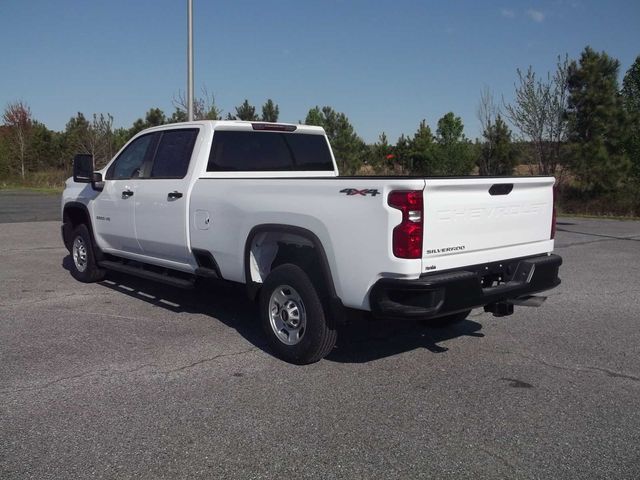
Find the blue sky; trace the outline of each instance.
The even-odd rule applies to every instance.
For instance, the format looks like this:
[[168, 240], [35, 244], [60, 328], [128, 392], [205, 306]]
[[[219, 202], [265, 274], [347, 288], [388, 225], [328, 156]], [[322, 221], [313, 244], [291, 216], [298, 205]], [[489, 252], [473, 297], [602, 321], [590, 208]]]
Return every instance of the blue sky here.
[[[272, 0], [252, 1], [194, 0], [195, 62], [196, 91], [205, 85], [225, 114], [246, 99], [258, 107], [269, 97], [280, 105], [280, 121], [299, 122], [313, 105], [328, 105], [347, 114], [359, 134], [370, 143], [384, 130], [393, 143], [401, 133], [412, 134], [424, 117], [434, 130], [438, 119], [449, 110], [462, 117], [467, 137], [474, 138], [480, 134], [476, 112], [481, 90], [488, 85], [499, 99], [512, 100], [516, 69], [531, 66], [541, 75], [554, 68], [557, 55], [567, 53], [574, 59], [587, 44], [621, 60], [621, 76], [640, 53], [640, 1], [551, 0], [547, 1], [424, 1]], [[78, 110], [86, 114], [109, 112], [114, 116], [116, 126], [127, 126], [153, 106], [171, 114], [173, 97], [186, 87], [186, 0], [88, 0], [82, 1], [0, 0], [0, 106], [21, 98], [29, 104], [36, 119], [59, 131]]]

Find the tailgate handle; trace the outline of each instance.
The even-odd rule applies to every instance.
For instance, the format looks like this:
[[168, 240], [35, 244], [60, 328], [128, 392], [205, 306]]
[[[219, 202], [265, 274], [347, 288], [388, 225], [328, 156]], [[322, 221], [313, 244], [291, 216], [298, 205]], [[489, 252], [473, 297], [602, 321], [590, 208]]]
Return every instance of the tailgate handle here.
[[503, 184], [495, 184], [490, 187], [489, 191], [490, 195], [494, 196], [497, 195], [505, 195], [509, 194], [512, 190], [514, 185], [511, 183], [507, 183]]

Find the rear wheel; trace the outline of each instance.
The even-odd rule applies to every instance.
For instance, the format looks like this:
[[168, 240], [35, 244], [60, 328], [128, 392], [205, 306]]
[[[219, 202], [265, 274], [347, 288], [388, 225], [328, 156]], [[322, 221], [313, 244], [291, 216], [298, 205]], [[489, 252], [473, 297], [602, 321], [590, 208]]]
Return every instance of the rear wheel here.
[[91, 236], [88, 228], [83, 224], [79, 224], [73, 231], [72, 236], [71, 249], [70, 253], [72, 258], [71, 273], [74, 278], [82, 282], [89, 283], [100, 281], [104, 279], [105, 275], [105, 270], [98, 267], [95, 260]]
[[273, 270], [265, 280], [260, 293], [260, 316], [263, 328], [272, 348], [279, 357], [293, 364], [309, 364], [324, 358], [334, 347], [337, 337], [337, 332], [334, 325], [326, 316], [320, 296], [309, 278], [301, 268], [292, 264], [284, 264]]

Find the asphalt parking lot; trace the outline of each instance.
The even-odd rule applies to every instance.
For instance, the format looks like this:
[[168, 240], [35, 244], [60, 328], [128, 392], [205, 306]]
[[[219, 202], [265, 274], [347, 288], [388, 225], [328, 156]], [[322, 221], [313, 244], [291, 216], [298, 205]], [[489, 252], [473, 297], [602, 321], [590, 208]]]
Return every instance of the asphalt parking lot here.
[[[640, 222], [561, 218], [556, 250], [564, 259], [562, 282], [541, 308], [519, 308], [512, 317], [496, 318], [477, 310], [465, 321], [447, 329], [433, 329], [412, 323], [356, 321], [342, 331], [337, 347], [327, 359], [304, 368], [285, 364], [271, 355], [261, 337], [254, 308], [237, 287], [212, 285], [205, 291], [181, 291], [124, 276], [110, 275], [105, 282], [88, 285], [75, 282], [68, 271], [70, 259], [61, 244], [57, 209], [46, 221], [0, 224], [0, 479], [124, 478], [279, 478], [640, 478]], [[4, 196], [0, 194], [0, 222], [10, 221]]]

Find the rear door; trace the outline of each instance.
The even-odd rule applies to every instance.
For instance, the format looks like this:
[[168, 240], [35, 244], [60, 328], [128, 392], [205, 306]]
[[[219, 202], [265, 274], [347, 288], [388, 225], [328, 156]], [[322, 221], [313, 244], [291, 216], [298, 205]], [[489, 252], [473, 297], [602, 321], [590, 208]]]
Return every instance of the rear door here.
[[141, 179], [136, 192], [135, 223], [137, 238], [144, 255], [155, 258], [183, 264], [193, 263], [189, 250], [187, 217], [190, 182], [189, 170], [199, 129], [194, 127], [164, 130], [160, 132], [153, 156], [152, 164], [148, 178]]
[[550, 238], [553, 208], [553, 177], [479, 178], [459, 178], [427, 179], [424, 194], [423, 271], [447, 269], [549, 252], [553, 249], [553, 242]]

